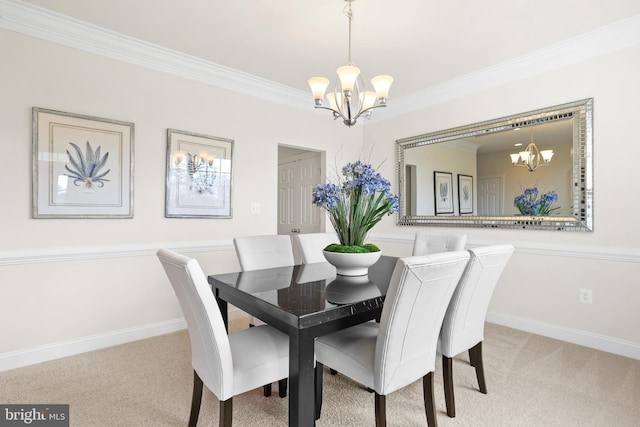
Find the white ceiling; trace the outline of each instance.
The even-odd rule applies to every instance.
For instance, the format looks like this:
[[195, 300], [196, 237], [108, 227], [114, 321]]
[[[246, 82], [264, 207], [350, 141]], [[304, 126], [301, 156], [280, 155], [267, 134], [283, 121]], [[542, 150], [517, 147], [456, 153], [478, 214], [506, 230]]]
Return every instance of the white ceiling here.
[[[390, 91], [390, 100], [438, 85], [605, 27], [628, 17], [640, 14], [640, 1], [636, 0], [437, 0], [356, 0], [354, 6], [352, 61], [361, 68], [364, 79], [380, 74], [391, 74], [395, 80]], [[308, 92], [307, 78], [320, 75], [333, 79], [336, 68], [347, 61], [347, 20], [343, 13], [345, 0], [48, 0], [26, 0], [26, 2], [118, 33], [184, 53], [297, 89]]]

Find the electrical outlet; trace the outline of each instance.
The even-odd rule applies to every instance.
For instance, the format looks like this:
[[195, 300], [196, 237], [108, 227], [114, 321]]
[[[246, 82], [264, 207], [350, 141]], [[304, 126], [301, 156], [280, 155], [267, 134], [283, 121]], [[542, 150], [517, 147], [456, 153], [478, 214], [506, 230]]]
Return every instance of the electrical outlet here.
[[582, 303], [588, 304], [592, 304], [593, 303], [592, 294], [592, 290], [590, 289], [585, 289], [581, 288], [579, 292], [579, 301]]
[[252, 214], [259, 214], [261, 208], [260, 203], [254, 203], [251, 203], [250, 210]]

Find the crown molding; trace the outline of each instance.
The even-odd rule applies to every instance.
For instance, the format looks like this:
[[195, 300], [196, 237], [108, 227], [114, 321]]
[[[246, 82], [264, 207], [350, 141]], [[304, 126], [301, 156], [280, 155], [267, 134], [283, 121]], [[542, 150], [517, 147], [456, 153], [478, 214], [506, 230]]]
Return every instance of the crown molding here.
[[271, 101], [296, 107], [308, 109], [310, 104], [309, 94], [305, 92], [227, 67], [173, 50], [137, 39], [17, 0], [0, 0], [0, 28], [17, 32], [66, 46], [192, 80]]
[[[9, 30], [147, 68], [293, 107], [312, 111], [308, 93], [221, 65], [130, 37], [18, 0], [0, 0], [0, 27]], [[380, 109], [371, 121], [378, 121], [421, 109], [529, 77], [605, 54], [630, 47], [640, 43], [640, 15], [635, 15], [618, 22], [492, 66], [444, 82], [393, 100], [393, 108]]]
[[489, 89], [561, 68], [609, 53], [628, 48], [640, 43], [640, 15], [635, 15], [612, 24], [523, 55], [501, 63], [455, 78], [403, 97], [393, 101], [393, 107], [376, 113], [378, 120], [400, 115]]

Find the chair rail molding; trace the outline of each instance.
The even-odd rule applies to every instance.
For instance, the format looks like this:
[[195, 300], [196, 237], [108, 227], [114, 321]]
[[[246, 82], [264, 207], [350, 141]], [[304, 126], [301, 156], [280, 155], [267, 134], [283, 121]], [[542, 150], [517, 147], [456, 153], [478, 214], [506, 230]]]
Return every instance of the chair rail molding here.
[[[222, 240], [167, 242], [97, 246], [59, 247], [22, 249], [7, 251], [0, 251], [0, 266], [7, 265], [34, 264], [40, 263], [74, 261], [145, 256], [155, 256], [155, 252], [161, 247], [165, 247], [184, 253], [196, 253], [222, 251], [235, 251], [231, 238]], [[540, 255], [640, 263], [640, 249], [634, 248], [619, 248], [615, 247], [562, 245], [522, 241], [515, 241], [510, 239], [507, 243], [514, 244], [517, 253]], [[380, 242], [413, 245], [414, 234], [399, 235], [395, 234], [376, 234], [372, 233], [370, 239]], [[472, 247], [505, 243], [505, 240], [480, 240], [470, 238], [467, 242], [467, 246]]]
[[[566, 257], [640, 263], [640, 249], [634, 248], [626, 248], [612, 247], [579, 245], [581, 246], [534, 242], [526, 241], [519, 241], [512, 239], [493, 240], [477, 239], [470, 238], [467, 240], [466, 247], [473, 247], [508, 243], [513, 244], [517, 253], [550, 256], [561, 256]], [[381, 242], [412, 245], [414, 240], [414, 234], [393, 235], [385, 234], [377, 234], [371, 233], [370, 240]]]
[[160, 248], [169, 248], [182, 253], [196, 253], [222, 251], [233, 251], [234, 247], [231, 239], [226, 240], [163, 242], [140, 244], [126, 244], [120, 245], [98, 246], [60, 247], [23, 249], [0, 252], [0, 266], [7, 265], [33, 264], [42, 263], [89, 260], [95, 260], [109, 258], [120, 258], [144, 256], [155, 256], [156, 251]]

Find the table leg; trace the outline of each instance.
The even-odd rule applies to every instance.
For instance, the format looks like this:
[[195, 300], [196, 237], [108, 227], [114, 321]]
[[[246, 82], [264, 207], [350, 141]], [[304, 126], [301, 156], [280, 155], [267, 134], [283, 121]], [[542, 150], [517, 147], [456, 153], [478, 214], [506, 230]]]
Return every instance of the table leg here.
[[225, 327], [228, 333], [228, 303], [225, 301], [221, 299], [216, 296], [216, 300], [222, 316]]
[[290, 359], [289, 378], [289, 427], [306, 427], [315, 426], [315, 399], [314, 395], [315, 391], [314, 382], [314, 336], [308, 330], [294, 330], [290, 336], [290, 346], [289, 355]]

